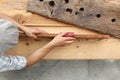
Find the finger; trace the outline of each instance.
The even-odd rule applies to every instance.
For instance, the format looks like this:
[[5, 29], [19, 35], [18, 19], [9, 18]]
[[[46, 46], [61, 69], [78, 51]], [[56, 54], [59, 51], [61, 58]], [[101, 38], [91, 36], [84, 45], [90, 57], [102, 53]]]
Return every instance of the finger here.
[[49, 33], [45, 31], [38, 28], [37, 30], [41, 33], [44, 33], [42, 34], [47, 33], [47, 34]]
[[61, 32], [60, 31], [59, 36], [63, 36], [62, 37], [69, 32]]
[[40, 34], [41, 32], [42, 31], [36, 30], [32, 33], [35, 34]]
[[77, 38], [71, 37], [65, 37], [65, 40], [70, 41], [71, 40], [75, 40]]
[[26, 32], [20, 31], [19, 32], [19, 33], [24, 34]]
[[75, 41], [66, 41], [65, 44], [71, 44]]
[[62, 37], [75, 37], [74, 32], [69, 32]]
[[31, 34], [31, 37], [35, 39], [37, 38], [37, 36], [33, 34]]
[[50, 34], [47, 32], [42, 30], [38, 30], [32, 33], [36, 34]]
[[41, 31], [43, 33], [47, 33], [47, 34], [49, 33], [43, 30], [38, 29], [40, 30], [38, 31]]
[[47, 32], [42, 30], [41, 33], [44, 34], [50, 34]]

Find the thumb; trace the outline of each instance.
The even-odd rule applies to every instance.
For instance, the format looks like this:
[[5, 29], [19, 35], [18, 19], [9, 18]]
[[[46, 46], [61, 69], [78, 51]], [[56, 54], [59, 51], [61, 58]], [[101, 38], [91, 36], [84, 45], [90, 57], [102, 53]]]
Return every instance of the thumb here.
[[62, 37], [68, 33], [69, 32], [61, 32], [60, 35]]
[[38, 37], [34, 34], [31, 34], [31, 37], [35, 39]]

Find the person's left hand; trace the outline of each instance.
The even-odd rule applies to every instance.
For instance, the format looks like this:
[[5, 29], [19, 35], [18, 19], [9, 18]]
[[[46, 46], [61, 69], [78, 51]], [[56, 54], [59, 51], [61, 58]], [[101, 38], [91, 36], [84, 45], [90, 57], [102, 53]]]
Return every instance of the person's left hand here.
[[24, 33], [29, 37], [36, 39], [39, 34], [49, 34], [45, 31], [41, 30], [37, 28], [24, 27]]

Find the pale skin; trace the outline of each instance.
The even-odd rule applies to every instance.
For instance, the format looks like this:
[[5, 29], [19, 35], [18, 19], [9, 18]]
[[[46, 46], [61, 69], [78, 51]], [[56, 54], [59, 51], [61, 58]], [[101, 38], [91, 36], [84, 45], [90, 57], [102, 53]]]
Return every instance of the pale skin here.
[[[37, 50], [25, 59], [27, 59], [27, 66], [25, 67], [28, 67], [38, 62], [46, 56], [50, 51], [56, 47], [59, 47], [71, 44], [74, 42], [75, 38], [73, 37], [62, 37], [68, 32], [64, 32], [60, 33], [51, 41], [43, 47]], [[42, 30], [36, 28], [32, 28], [26, 27], [20, 24], [10, 17], [4, 14], [0, 13], [0, 17], [1, 19], [5, 19], [10, 21], [15, 25], [16, 25], [18, 29], [22, 31], [29, 37], [36, 39], [38, 34], [48, 34], [48, 33]]]

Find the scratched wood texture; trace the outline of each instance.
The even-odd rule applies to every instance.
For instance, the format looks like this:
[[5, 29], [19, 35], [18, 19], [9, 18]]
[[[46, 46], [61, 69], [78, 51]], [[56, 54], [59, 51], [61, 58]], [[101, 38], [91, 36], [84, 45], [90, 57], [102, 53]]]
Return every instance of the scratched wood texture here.
[[[41, 0], [28, 0], [28, 5], [27, 10], [44, 16], [60, 21], [76, 25], [81, 26], [84, 28], [90, 29], [96, 31], [103, 33], [108, 34], [117, 38], [120, 38], [120, 20], [119, 9], [120, 11], [120, 0], [114, 0], [116, 3], [110, 2], [110, 0]], [[119, 4], [115, 4], [117, 3], [118, 3]]]
[[[94, 40], [78, 39], [71, 45], [63, 47], [60, 47], [56, 48], [49, 53], [44, 59], [55, 60], [72, 60], [89, 59], [120, 59], [120, 40], [111, 37], [110, 39], [100, 40]], [[20, 23], [30, 27], [36, 27], [49, 32], [56, 33], [66, 31], [78, 33], [87, 34], [99, 34], [92, 31], [83, 29], [76, 26], [63, 23], [53, 20], [40, 16], [31, 13], [26, 11], [27, 4], [27, 0], [0, 0], [0, 12], [4, 13], [12, 17]], [[27, 56], [29, 55], [33, 52], [39, 48], [40, 48], [46, 44], [52, 39], [48, 38], [40, 38], [40, 39], [36, 41], [29, 38], [20, 38], [20, 41], [16, 47], [8, 51], [7, 50], [7, 54], [12, 55], [10, 54], [15, 55]], [[119, 3], [115, 3], [115, 0], [107, 0], [111, 3], [113, 3], [117, 4]]]

